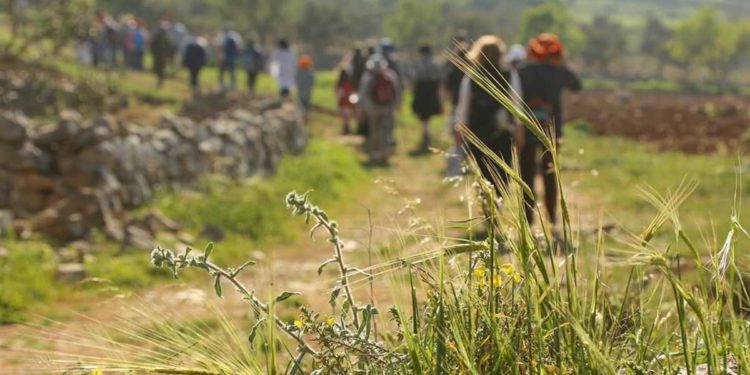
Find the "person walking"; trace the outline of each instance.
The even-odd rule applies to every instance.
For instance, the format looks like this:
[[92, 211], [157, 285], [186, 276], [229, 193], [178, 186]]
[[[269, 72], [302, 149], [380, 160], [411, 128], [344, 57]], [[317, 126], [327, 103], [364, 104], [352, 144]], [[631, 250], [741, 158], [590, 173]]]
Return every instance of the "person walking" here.
[[387, 59], [381, 55], [377, 54], [368, 60], [366, 71], [362, 79], [359, 95], [364, 113], [367, 119], [369, 133], [366, 142], [366, 148], [369, 155], [369, 164], [375, 166], [386, 166], [390, 157], [393, 153], [395, 144], [393, 136], [395, 125], [395, 113], [401, 102], [398, 76], [389, 66]]
[[337, 68], [338, 76], [335, 89], [336, 93], [339, 115], [342, 120], [342, 135], [349, 135], [351, 131], [350, 125], [351, 119], [354, 113], [356, 103], [358, 99], [356, 95], [357, 88], [353, 74], [349, 68], [348, 70], [349, 62], [347, 56], [340, 62]]
[[[527, 48], [528, 62], [519, 72], [522, 88], [523, 100], [543, 129], [558, 145], [562, 134], [563, 117], [561, 99], [564, 90], [579, 91], [582, 87], [580, 79], [564, 63], [564, 46], [555, 34], [543, 33], [530, 41]], [[555, 225], [557, 221], [558, 192], [552, 152], [543, 148], [541, 141], [527, 129], [519, 134], [517, 145], [520, 151], [519, 159], [522, 178], [533, 193], [535, 178], [540, 169], [540, 162], [544, 182], [545, 206], [548, 218], [551, 224]], [[526, 215], [529, 223], [533, 222], [536, 203], [534, 196], [525, 195]]]
[[361, 79], [364, 74], [368, 57], [364, 53], [362, 45], [359, 44], [354, 47], [351, 57], [347, 68], [349, 72], [356, 88], [359, 86]]
[[312, 93], [315, 81], [315, 77], [312, 57], [306, 54], [302, 54], [299, 59], [298, 64], [298, 68], [296, 74], [296, 83], [298, 99], [302, 108], [304, 121], [307, 121], [311, 105], [311, 101]]
[[144, 59], [149, 37], [146, 27], [145, 23], [141, 18], [136, 21], [136, 28], [134, 36], [134, 53], [133, 60], [135, 70], [144, 70]]
[[428, 45], [423, 45], [419, 50], [420, 58], [414, 66], [413, 87], [413, 99], [411, 105], [412, 110], [420, 120], [422, 124], [422, 139], [420, 144], [414, 153], [423, 153], [427, 152], [431, 144], [430, 119], [434, 116], [440, 114], [442, 111], [439, 92], [441, 77], [441, 68], [432, 54], [432, 48]]
[[248, 92], [252, 95], [255, 95], [256, 82], [259, 74], [263, 71], [265, 63], [262, 51], [255, 43], [253, 40], [249, 40], [243, 52], [243, 64], [246, 74]]
[[[490, 94], [487, 89], [465, 76], [461, 82], [456, 112], [456, 127], [463, 124], [492, 151], [507, 163], [511, 165], [512, 157], [513, 137], [516, 130], [511, 114]], [[503, 58], [506, 50], [506, 46], [502, 39], [494, 35], [484, 35], [475, 41], [467, 53], [467, 61], [478, 70], [489, 75], [488, 80], [495, 85], [494, 89], [505, 92], [509, 89], [508, 81], [510, 77], [509, 73], [502, 65]], [[500, 168], [492, 168], [494, 164], [489, 156], [483, 154], [478, 146], [462, 141], [467, 151], [477, 162], [482, 177], [493, 184], [497, 183], [506, 184], [508, 179], [507, 174]], [[495, 170], [500, 181], [495, 180]], [[495, 185], [499, 193], [499, 186]]]
[[[219, 83], [222, 91], [229, 89], [233, 90], [236, 89], [236, 63], [241, 51], [242, 39], [240, 34], [233, 30], [231, 23], [227, 23], [224, 27], [224, 31], [219, 40], [220, 53], [219, 70]], [[229, 75], [229, 85], [227, 86], [225, 82], [225, 75]]]
[[135, 39], [137, 28], [136, 20], [133, 18], [128, 18], [123, 22], [122, 35], [122, 44], [124, 60], [124, 67], [131, 69], [135, 69], [136, 52]]
[[296, 74], [296, 67], [297, 61], [295, 52], [294, 52], [286, 39], [282, 38], [277, 43], [276, 49], [273, 52], [270, 67], [271, 74], [276, 80], [279, 86], [280, 97], [285, 98], [289, 96], [295, 80]]
[[[447, 161], [446, 173], [448, 177], [454, 177], [459, 176], [463, 173], [463, 169], [462, 165], [465, 159], [464, 149], [460, 135], [454, 125], [456, 122], [456, 109], [458, 104], [460, 87], [464, 74], [460, 67], [451, 61], [446, 61], [444, 68], [442, 82], [442, 88], [447, 100], [451, 103], [451, 116], [448, 121], [448, 129], [450, 134], [454, 141], [454, 145], [450, 151]], [[450, 53], [465, 61], [467, 52], [470, 47], [466, 31], [460, 30], [454, 38]]]
[[200, 73], [207, 62], [207, 44], [206, 39], [200, 36], [196, 36], [186, 45], [183, 57], [182, 64], [189, 72], [189, 81], [194, 97], [200, 95]]
[[522, 98], [522, 86], [520, 74], [520, 71], [524, 64], [527, 56], [526, 49], [522, 44], [515, 44], [510, 47], [507, 56], [507, 62], [510, 69], [510, 84], [516, 94], [515, 98]]
[[169, 62], [172, 55], [172, 47], [167, 33], [166, 24], [162, 22], [151, 43], [151, 49], [153, 60], [153, 70], [157, 78], [157, 88], [161, 88], [165, 79], [167, 65]]

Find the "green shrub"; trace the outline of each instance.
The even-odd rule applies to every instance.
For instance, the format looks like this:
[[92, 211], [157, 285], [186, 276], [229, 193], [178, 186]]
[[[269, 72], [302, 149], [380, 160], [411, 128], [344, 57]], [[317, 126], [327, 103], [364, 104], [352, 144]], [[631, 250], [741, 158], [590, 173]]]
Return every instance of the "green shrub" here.
[[21, 321], [24, 317], [23, 312], [30, 306], [44, 303], [55, 297], [58, 291], [54, 277], [56, 266], [53, 250], [46, 244], [35, 242], [20, 242], [10, 241], [6, 246], [9, 252], [6, 256], [0, 256], [0, 324], [7, 324]]
[[323, 192], [320, 196], [324, 202], [337, 202], [342, 196], [354, 194], [350, 191], [366, 179], [367, 174], [358, 161], [356, 154], [346, 146], [320, 141], [313, 141], [303, 155], [284, 159], [275, 175], [267, 180], [252, 180], [241, 183], [237, 183], [222, 177], [210, 177], [205, 179], [201, 185], [201, 194], [179, 192], [163, 194], [158, 198], [154, 206], [160, 209], [168, 216], [185, 223], [199, 232], [205, 225], [213, 225], [231, 234], [241, 235], [256, 243], [264, 244], [275, 243], [292, 240], [298, 231], [284, 224], [289, 217], [284, 208], [272, 203], [284, 197], [288, 191], [301, 187]]

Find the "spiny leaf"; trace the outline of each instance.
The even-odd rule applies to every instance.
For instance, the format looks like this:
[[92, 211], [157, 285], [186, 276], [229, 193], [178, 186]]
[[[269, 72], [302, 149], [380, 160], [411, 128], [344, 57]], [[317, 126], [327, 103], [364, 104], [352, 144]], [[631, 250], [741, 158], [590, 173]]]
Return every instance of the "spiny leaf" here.
[[327, 266], [327, 265], [335, 262], [339, 260], [336, 258], [332, 258], [325, 261], [319, 266], [317, 271], [318, 275], [321, 275], [325, 266]]
[[209, 242], [206, 247], [204, 251], [204, 260], [207, 261], [212, 252], [214, 248], [214, 246], [213, 242]]
[[232, 277], [236, 277], [242, 270], [248, 266], [251, 266], [256, 264], [256, 262], [251, 260], [248, 260], [240, 266], [234, 270], [232, 271], [231, 275]]
[[291, 297], [296, 295], [300, 295], [302, 293], [297, 292], [293, 292], [285, 291], [276, 297], [275, 301], [277, 302], [281, 302]]
[[262, 318], [261, 318], [252, 326], [251, 331], [248, 337], [248, 341], [252, 344], [256, 336], [258, 327], [267, 319], [264, 317]]
[[341, 285], [337, 285], [331, 292], [329, 302], [332, 307], [335, 307], [336, 303], [336, 299], [337, 299], [341, 291]]
[[220, 273], [215, 276], [214, 288], [217, 295], [217, 296], [221, 298], [222, 296], [221, 277]]

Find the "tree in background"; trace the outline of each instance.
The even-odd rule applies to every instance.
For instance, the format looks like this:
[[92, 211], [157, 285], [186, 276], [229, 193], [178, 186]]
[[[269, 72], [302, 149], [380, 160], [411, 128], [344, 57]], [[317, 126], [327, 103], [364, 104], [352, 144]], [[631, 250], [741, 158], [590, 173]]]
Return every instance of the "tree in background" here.
[[706, 52], [703, 57], [703, 62], [709, 70], [711, 74], [711, 78], [718, 83], [727, 83], [729, 75], [739, 67], [742, 62], [750, 58], [750, 22], [745, 21], [733, 24], [723, 23], [720, 28], [715, 45]]
[[341, 7], [325, 1], [315, 1], [311, 0], [304, 3], [300, 8], [301, 13], [299, 14], [298, 19], [294, 26], [294, 30], [300, 41], [310, 44], [315, 51], [321, 51], [327, 46], [343, 39], [346, 34], [346, 25], [344, 19], [344, 14]]
[[93, 0], [39, 0], [32, 2], [16, 0], [5, 0], [3, 5], [11, 26], [11, 33], [9, 41], [4, 45], [4, 53], [14, 55], [22, 55], [33, 48], [35, 52], [41, 55], [56, 54], [67, 44], [77, 39], [85, 38], [90, 28], [93, 17]]
[[690, 16], [682, 20], [676, 25], [674, 34], [668, 45], [670, 58], [672, 62], [684, 69], [685, 75], [689, 75], [691, 68], [698, 66], [702, 63], [705, 57], [706, 53], [718, 39], [720, 32], [720, 24], [718, 12], [714, 9], [709, 7], [702, 7]]
[[750, 27], [747, 23], [733, 24], [723, 21], [718, 11], [710, 7], [702, 7], [679, 23], [676, 27], [673, 36], [668, 45], [671, 60], [680, 66], [684, 68], [686, 77], [692, 72], [690, 68], [701, 67], [706, 67], [711, 74], [711, 78], [718, 82], [725, 82], [732, 70], [736, 68], [742, 60], [750, 56]]
[[601, 15], [595, 17], [591, 23], [584, 26], [583, 30], [586, 35], [586, 42], [581, 52], [581, 57], [596, 70], [609, 74], [612, 62], [624, 55], [626, 48], [626, 42], [625, 33], [622, 25], [610, 19], [608, 16]]
[[442, 1], [404, 0], [399, 0], [393, 12], [386, 16], [383, 25], [383, 31], [385, 35], [391, 37], [398, 44], [406, 48], [414, 48], [420, 44], [425, 43], [433, 43], [440, 40], [443, 36], [442, 21]]
[[558, 35], [564, 43], [569, 54], [575, 55], [581, 52], [585, 42], [585, 38], [573, 17], [570, 14], [567, 7], [560, 3], [556, 2], [551, 2], [529, 8], [522, 15], [518, 41], [524, 43], [543, 32], [550, 32]]
[[664, 66], [668, 63], [670, 58], [668, 46], [668, 42], [672, 37], [672, 30], [662, 23], [661, 19], [654, 17], [650, 17], [644, 27], [640, 47], [640, 52], [657, 60], [657, 71], [659, 76], [663, 77]]
[[291, 20], [289, 5], [293, 2], [289, 0], [210, 0], [211, 3], [216, 3], [216, 6], [220, 9], [223, 19], [234, 23], [236, 29], [246, 33], [251, 32], [256, 35], [263, 41], [271, 37], [288, 36], [293, 33], [294, 26]]

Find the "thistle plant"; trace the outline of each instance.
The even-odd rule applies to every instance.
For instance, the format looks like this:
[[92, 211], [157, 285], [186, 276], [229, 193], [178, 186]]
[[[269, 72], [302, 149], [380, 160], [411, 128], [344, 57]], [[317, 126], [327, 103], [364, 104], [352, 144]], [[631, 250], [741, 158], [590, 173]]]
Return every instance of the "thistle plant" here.
[[[235, 268], [222, 268], [209, 261], [215, 245], [209, 243], [202, 253], [195, 253], [191, 247], [180, 253], [175, 253], [171, 250], [158, 247], [151, 252], [151, 261], [154, 266], [169, 269], [177, 278], [181, 269], [194, 268], [204, 270], [214, 278], [214, 291], [219, 298], [223, 296], [222, 281], [231, 284], [250, 305], [258, 318], [250, 333], [249, 339], [253, 341], [262, 322], [269, 321], [295, 343], [297, 351], [290, 373], [299, 372], [303, 361], [308, 354], [318, 368], [311, 373], [344, 373], [376, 367], [382, 370], [396, 365], [403, 361], [405, 356], [390, 350], [374, 336], [375, 321], [379, 313], [378, 309], [370, 304], [362, 306], [357, 304], [349, 284], [350, 274], [355, 273], [365, 277], [371, 277], [365, 271], [347, 264], [343, 256], [343, 244], [339, 236], [338, 224], [329, 218], [326, 212], [308, 201], [308, 194], [301, 195], [293, 192], [286, 197], [287, 206], [294, 216], [304, 216], [306, 222], [316, 221], [310, 232], [311, 238], [319, 230], [324, 230], [334, 250], [333, 257], [319, 265], [318, 274], [322, 273], [326, 266], [336, 263], [339, 273], [337, 285], [331, 290], [329, 302], [334, 309], [338, 308], [338, 314], [326, 316], [322, 322], [320, 314], [305, 307], [301, 308], [301, 318], [290, 325], [274, 314], [268, 304], [260, 300], [252, 290], [239, 281], [238, 276], [245, 267], [256, 265], [253, 261], [246, 262]], [[282, 302], [299, 293], [285, 291], [275, 298], [273, 303]], [[339, 298], [343, 300], [340, 307], [337, 302]]]

